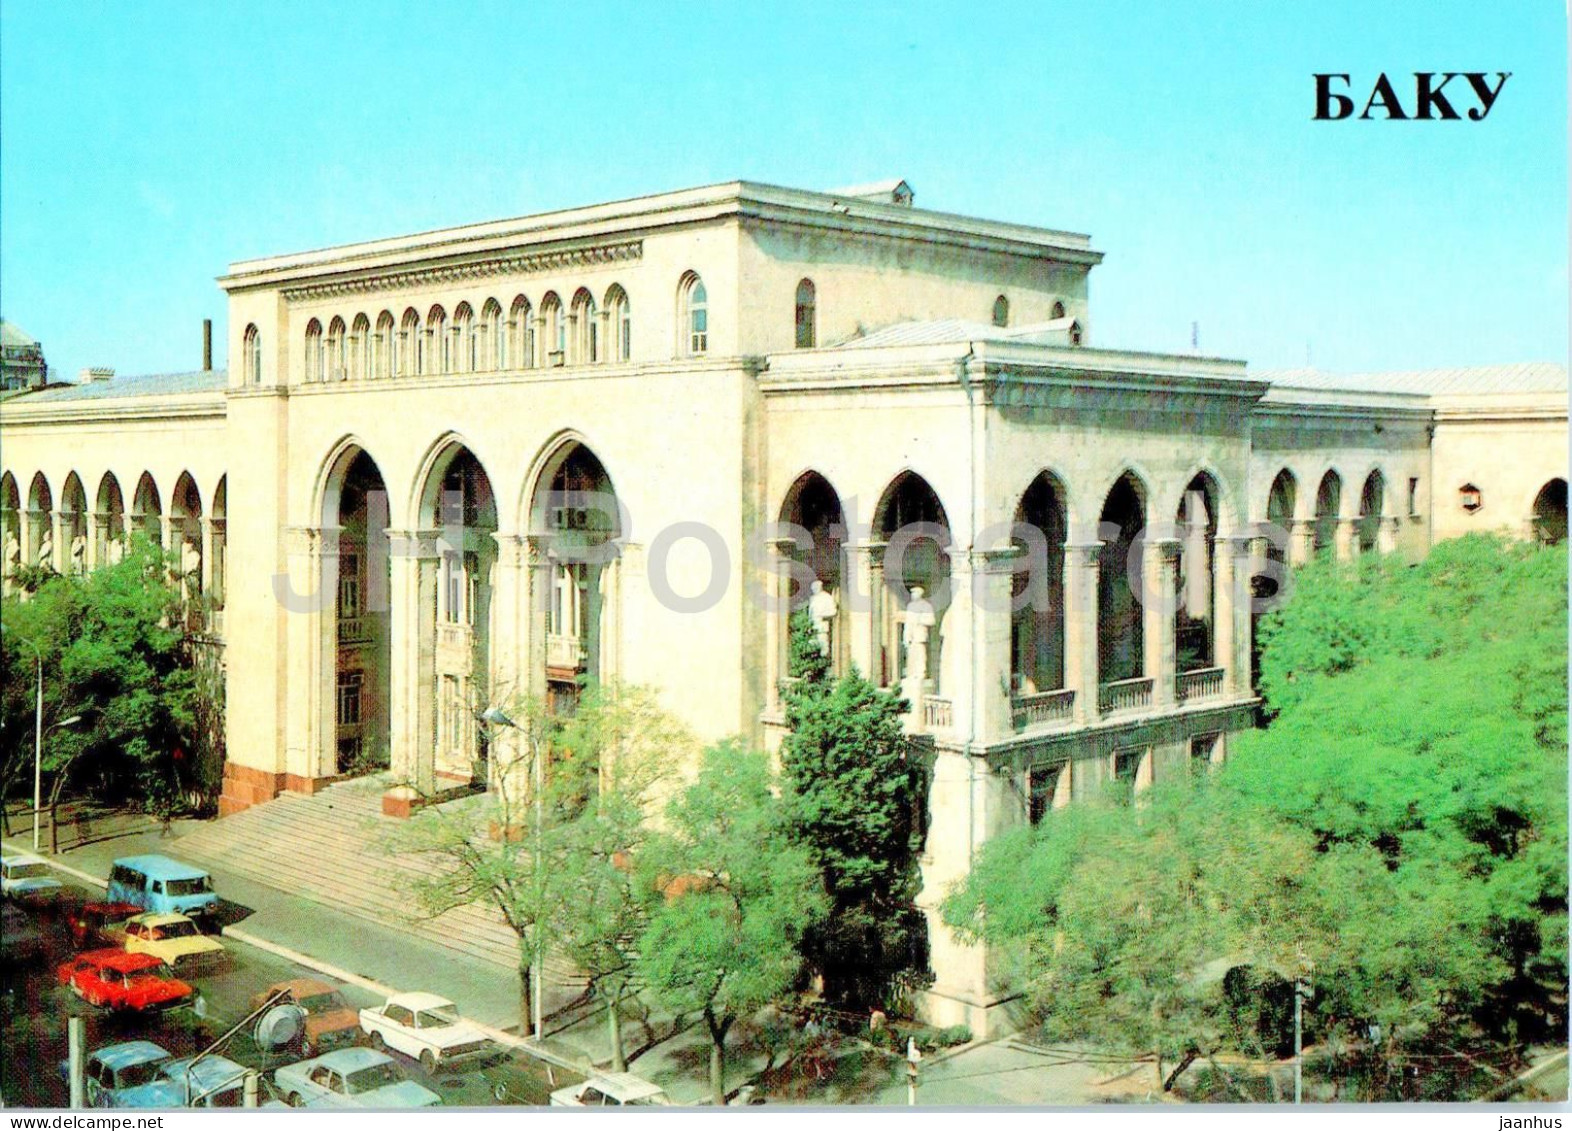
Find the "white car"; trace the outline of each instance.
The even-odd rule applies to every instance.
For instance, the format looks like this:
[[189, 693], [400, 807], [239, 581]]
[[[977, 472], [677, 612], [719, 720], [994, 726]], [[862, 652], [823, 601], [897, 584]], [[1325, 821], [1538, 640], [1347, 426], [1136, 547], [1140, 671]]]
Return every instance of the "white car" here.
[[387, 1054], [361, 1047], [336, 1050], [309, 1060], [278, 1068], [274, 1075], [274, 1087], [292, 1107], [309, 1106], [319, 1108], [409, 1108], [439, 1105], [443, 1102], [437, 1094], [409, 1079]]
[[662, 1088], [631, 1073], [608, 1073], [594, 1076], [580, 1084], [557, 1090], [549, 1095], [550, 1106], [667, 1106], [671, 1101]]
[[478, 1029], [460, 1018], [452, 1002], [436, 994], [415, 992], [393, 995], [383, 1006], [363, 1008], [359, 1013], [360, 1025], [375, 1049], [390, 1048], [417, 1060], [427, 1072], [434, 1072], [439, 1068], [499, 1057], [503, 1051]]
[[50, 901], [59, 897], [62, 887], [47, 863], [38, 857], [25, 853], [8, 853], [0, 857], [0, 893], [9, 898], [42, 901]]

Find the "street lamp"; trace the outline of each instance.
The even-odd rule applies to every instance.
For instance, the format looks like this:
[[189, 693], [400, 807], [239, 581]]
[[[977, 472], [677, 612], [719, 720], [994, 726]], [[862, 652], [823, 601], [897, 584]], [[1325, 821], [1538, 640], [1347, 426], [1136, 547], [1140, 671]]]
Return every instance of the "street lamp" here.
[[[544, 780], [542, 760], [538, 751], [532, 751], [532, 778], [535, 839], [534, 863], [538, 891], [542, 863], [540, 850], [543, 825], [543, 796]], [[539, 1041], [543, 1034], [543, 967], [540, 940], [537, 935], [530, 971], [532, 1024], [534, 1039]], [[479, 717], [487, 724], [521, 730], [525, 729], [499, 708], [491, 705]], [[539, 931], [538, 922], [533, 929]]]
[[[41, 751], [45, 731], [43, 725], [43, 659], [41, 650], [36, 643], [25, 638], [19, 639], [34, 651], [36, 660], [35, 737], [34, 796], [32, 842], [34, 852], [39, 852], [41, 843], [40, 822], [42, 798], [41, 783]], [[51, 725], [50, 730], [72, 725], [82, 720], [79, 714]]]

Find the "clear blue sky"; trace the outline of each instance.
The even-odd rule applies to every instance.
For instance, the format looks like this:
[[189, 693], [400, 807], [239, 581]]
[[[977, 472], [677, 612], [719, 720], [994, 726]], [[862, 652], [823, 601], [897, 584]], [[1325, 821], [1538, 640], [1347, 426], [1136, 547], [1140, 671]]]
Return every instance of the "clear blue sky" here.
[[[1383, 2], [1108, 3], [792, 4], [761, 6], [332, 3], [81, 3], [5, 0], [0, 23], [0, 312], [41, 340], [52, 365], [66, 377], [93, 363], [132, 373], [196, 368], [203, 316], [224, 327], [225, 305], [213, 279], [235, 260], [741, 178], [815, 189], [897, 175], [913, 183], [921, 206], [1087, 232], [1108, 258], [1092, 275], [1094, 344], [1184, 350], [1198, 321], [1202, 349], [1266, 368], [1304, 364], [1344, 370], [1566, 358], [1568, 346], [1567, 45], [1564, 9], [1556, 0]], [[1514, 74], [1485, 123], [1313, 123], [1312, 71], [1349, 71], [1366, 92], [1377, 71], [1508, 70]]]

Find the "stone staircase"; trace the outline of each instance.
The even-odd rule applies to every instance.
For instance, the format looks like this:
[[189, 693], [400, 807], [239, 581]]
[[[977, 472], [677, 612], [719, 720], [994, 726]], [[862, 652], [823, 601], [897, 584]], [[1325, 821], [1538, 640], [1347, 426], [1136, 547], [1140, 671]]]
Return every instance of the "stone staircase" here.
[[[434, 918], [422, 917], [413, 889], [418, 878], [438, 873], [438, 862], [417, 856], [389, 854], [387, 844], [402, 823], [381, 814], [381, 796], [391, 783], [385, 774], [335, 784], [311, 796], [289, 793], [197, 828], [172, 844], [170, 854], [283, 891], [516, 972], [518, 961], [517, 938], [493, 907], [478, 902], [450, 910]], [[548, 982], [583, 985], [568, 969], [547, 962]]]

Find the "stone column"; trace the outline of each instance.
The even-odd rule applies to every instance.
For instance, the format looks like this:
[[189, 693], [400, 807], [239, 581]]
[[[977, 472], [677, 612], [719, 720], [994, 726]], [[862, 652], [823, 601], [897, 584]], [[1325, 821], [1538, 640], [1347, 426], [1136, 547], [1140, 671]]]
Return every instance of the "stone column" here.
[[1075, 691], [1074, 713], [1076, 722], [1083, 725], [1098, 719], [1099, 656], [1098, 651], [1098, 599], [1099, 565], [1103, 544], [1099, 542], [1067, 543], [1064, 548], [1065, 640], [1065, 687]]
[[1143, 674], [1152, 681], [1152, 704], [1156, 708], [1171, 707], [1176, 699], [1177, 653], [1176, 636], [1177, 570], [1181, 544], [1177, 539], [1149, 538], [1144, 541], [1142, 557]]
[[883, 556], [887, 543], [867, 542], [847, 546], [845, 550], [848, 560], [844, 575], [849, 581], [848, 591], [842, 595], [842, 605], [847, 623], [851, 660], [865, 677], [877, 684], [882, 682], [883, 608], [888, 596], [884, 587]]
[[524, 571], [526, 605], [521, 618], [526, 626], [521, 654], [522, 671], [520, 677], [520, 689], [532, 697], [544, 697], [546, 690], [545, 672], [546, 668], [548, 619], [552, 591], [554, 560], [550, 554], [550, 535], [528, 535], [524, 540], [522, 567]]
[[782, 680], [789, 676], [791, 610], [789, 606], [790, 578], [788, 571], [791, 560], [789, 552], [796, 544], [791, 538], [773, 538], [768, 543], [772, 554], [766, 579], [765, 594], [767, 603], [764, 616], [766, 633], [766, 710], [771, 714], [778, 714], [782, 708], [780, 689]]
[[1397, 547], [1398, 538], [1401, 519], [1397, 516], [1384, 516], [1379, 519], [1377, 539], [1377, 549], [1380, 554], [1387, 554], [1393, 552]]
[[90, 516], [89, 531], [88, 561], [91, 568], [96, 568], [108, 563], [108, 546], [110, 539], [110, 514], [94, 513]]
[[58, 509], [54, 514], [53, 565], [56, 572], [63, 575], [70, 573], [71, 562], [70, 546], [74, 533], [75, 524], [74, 519], [76, 513]]
[[[309, 781], [334, 774], [336, 767], [336, 702], [331, 691], [324, 698], [323, 685], [332, 681], [336, 655], [334, 612], [336, 603], [324, 563], [324, 538], [334, 536], [316, 527], [292, 526], [284, 531], [290, 596], [284, 609], [287, 664], [285, 773]], [[334, 556], [333, 571], [336, 583], [336, 543], [328, 549]]]
[[215, 608], [222, 609], [225, 604], [226, 583], [227, 520], [223, 518], [209, 518], [206, 524], [206, 539], [203, 552], [204, 589], [211, 597]]
[[1359, 519], [1355, 517], [1338, 519], [1335, 529], [1334, 540], [1335, 558], [1341, 562], [1351, 562], [1357, 555], [1357, 536]]
[[1290, 541], [1287, 554], [1288, 565], [1301, 566], [1310, 562], [1314, 555], [1314, 544], [1316, 521], [1312, 518], [1292, 519], [1290, 525]]
[[1217, 592], [1217, 614], [1214, 649], [1216, 664], [1225, 668], [1224, 689], [1226, 696], [1247, 695], [1250, 691], [1250, 611], [1248, 559], [1251, 543], [1250, 538], [1236, 534], [1218, 539], [1215, 581]]
[[1012, 566], [1018, 552], [1014, 546], [995, 549], [952, 554], [951, 578], [955, 599], [944, 620], [946, 642], [943, 660], [950, 677], [940, 693], [952, 702], [955, 737], [975, 742], [986, 742], [1012, 735], [1010, 687]]
[[391, 571], [390, 713], [392, 730], [390, 748], [391, 768], [396, 779], [411, 783], [417, 792], [429, 794], [434, 787], [435, 756], [434, 711], [435, 704], [434, 663], [438, 547], [435, 531], [390, 531]]
[[511, 534], [493, 533], [492, 537], [498, 547], [496, 563], [497, 578], [492, 597], [492, 618], [493, 634], [490, 644], [490, 706], [501, 706], [505, 711], [507, 702], [523, 692], [520, 657], [527, 622], [521, 614], [527, 598], [526, 555], [523, 537]]

